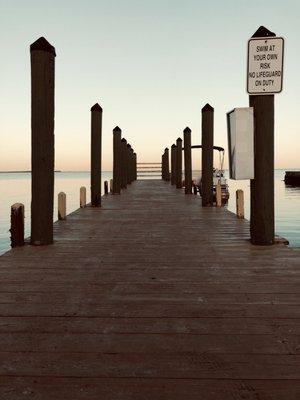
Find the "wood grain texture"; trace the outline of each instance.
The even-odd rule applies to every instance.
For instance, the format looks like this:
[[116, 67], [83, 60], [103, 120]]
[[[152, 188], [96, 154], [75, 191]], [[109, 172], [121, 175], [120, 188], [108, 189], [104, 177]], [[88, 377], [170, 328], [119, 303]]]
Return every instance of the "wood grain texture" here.
[[176, 145], [174, 144], [172, 144], [171, 149], [171, 183], [172, 185], [176, 185], [176, 180], [177, 164], [176, 155], [177, 157], [177, 152]]
[[121, 148], [121, 130], [118, 126], [113, 129], [113, 194], [120, 194], [121, 192], [122, 171]]
[[43, 37], [31, 45], [31, 171], [31, 243], [36, 245], [51, 244], [53, 241], [53, 213], [54, 191], [54, 107], [55, 73], [55, 50]]
[[24, 205], [21, 203], [16, 203], [11, 206], [11, 225], [10, 229], [11, 237], [11, 247], [13, 248], [19, 246], [23, 246], [24, 244], [24, 227], [25, 209]]
[[89, 207], [81, 208], [68, 216], [67, 220], [54, 223], [54, 245], [38, 247], [28, 245], [12, 249], [0, 258], [0, 398], [14, 400], [26, 398], [37, 399], [148, 399], [229, 400], [233, 399], [296, 400], [300, 397], [300, 250], [282, 246], [252, 246], [249, 240], [249, 223], [222, 208], [212, 207], [202, 208], [200, 196], [189, 196], [164, 181], [145, 180], [133, 182], [121, 196], [106, 195], [102, 200], [102, 208]]
[[214, 109], [207, 103], [202, 109], [202, 159], [201, 157], [202, 163], [201, 187], [202, 201], [202, 206], [213, 206], [213, 155], [214, 133]]
[[97, 207], [101, 207], [101, 190], [102, 162], [102, 117], [103, 111], [100, 105], [97, 102], [91, 109], [91, 171], [90, 175], [91, 181], [91, 202], [92, 206]]
[[181, 189], [182, 187], [182, 140], [183, 139], [179, 138], [176, 141], [176, 188]]
[[185, 184], [185, 194], [191, 194], [192, 192], [192, 164], [191, 143], [191, 130], [187, 127], [186, 127], [183, 132], [184, 142], [184, 164]]
[[253, 107], [254, 113], [254, 179], [250, 179], [250, 195], [251, 199], [250, 204], [251, 223], [250, 227], [251, 235], [251, 240], [253, 244], [270, 245], [274, 243], [275, 224], [274, 199], [274, 95], [255, 95], [249, 97], [249, 106]]

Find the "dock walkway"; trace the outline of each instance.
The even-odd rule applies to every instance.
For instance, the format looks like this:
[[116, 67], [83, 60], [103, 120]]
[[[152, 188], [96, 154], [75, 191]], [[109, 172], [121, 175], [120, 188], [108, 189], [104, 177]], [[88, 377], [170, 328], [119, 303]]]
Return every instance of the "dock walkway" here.
[[202, 208], [199, 196], [187, 195], [162, 180], [142, 180], [134, 182], [122, 195], [104, 196], [102, 208], [83, 208], [69, 215], [67, 220], [55, 222], [55, 245], [40, 247], [26, 246], [12, 250], [0, 257], [0, 338], [0, 398], [4, 400], [28, 399], [33, 400], [107, 400], [129, 399], [134, 400], [238, 400], [300, 399], [300, 250], [278, 245], [270, 247], [255, 247], [248, 242], [249, 224], [222, 208]]

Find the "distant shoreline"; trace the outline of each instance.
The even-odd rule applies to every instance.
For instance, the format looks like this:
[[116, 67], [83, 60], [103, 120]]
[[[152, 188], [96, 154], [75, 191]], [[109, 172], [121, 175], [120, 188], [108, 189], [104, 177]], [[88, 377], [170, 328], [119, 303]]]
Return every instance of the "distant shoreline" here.
[[[29, 171], [0, 171], [0, 173], [31, 173], [31, 170], [27, 170]], [[59, 172], [64, 172], [60, 170], [58, 170], [53, 172], [56, 172], [54, 173]], [[84, 170], [83, 172], [85, 172]]]
[[[88, 173], [91, 172], [87, 170], [85, 171], [70, 171], [56, 170], [53, 172], [58, 173]], [[22, 173], [31, 173], [31, 170], [27, 170], [29, 171], [0, 171], [0, 174], [5, 174]], [[294, 167], [292, 168], [275, 168], [274, 171], [278, 170], [291, 171], [300, 170], [300, 167]], [[109, 173], [107, 172], [112, 172], [112, 170], [108, 170], [104, 171], [101, 172]], [[225, 168], [225, 171], [228, 171], [228, 168]], [[195, 169], [194, 171], [199, 171]]]
[[[56, 170], [53, 172], [58, 173], [88, 173], [91, 172], [87, 170], [85, 171], [70, 171]], [[0, 171], [0, 174], [5, 174], [22, 173], [31, 173], [31, 170], [26, 171], [26, 170], [24, 171]], [[106, 171], [101, 171], [104, 172], [112, 172], [112, 170], [108, 170]]]

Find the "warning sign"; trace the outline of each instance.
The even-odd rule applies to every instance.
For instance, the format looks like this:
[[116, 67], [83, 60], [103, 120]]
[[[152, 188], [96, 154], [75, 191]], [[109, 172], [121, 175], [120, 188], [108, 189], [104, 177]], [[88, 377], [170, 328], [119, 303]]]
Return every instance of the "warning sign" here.
[[273, 94], [278, 93], [282, 91], [283, 68], [284, 39], [280, 37], [266, 37], [264, 38], [253, 38], [248, 41], [248, 59], [247, 82], [247, 91], [250, 95]]

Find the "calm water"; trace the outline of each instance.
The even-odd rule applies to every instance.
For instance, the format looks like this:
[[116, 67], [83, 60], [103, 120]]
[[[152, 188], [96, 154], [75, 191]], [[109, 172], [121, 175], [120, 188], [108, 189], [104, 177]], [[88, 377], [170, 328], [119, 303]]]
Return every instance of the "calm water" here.
[[[285, 173], [285, 170], [275, 170], [275, 230], [276, 234], [289, 240], [291, 246], [296, 247], [294, 246], [300, 247], [300, 187], [290, 187], [285, 185], [283, 181]], [[228, 209], [233, 212], [236, 213], [235, 192], [238, 188], [244, 190], [245, 202], [245, 217], [250, 220], [250, 181], [240, 181], [228, 180], [230, 193], [230, 197], [228, 205]]]
[[[30, 173], [0, 173], [0, 254], [10, 248], [10, 236], [9, 232], [10, 224], [10, 206], [15, 203], [19, 202], [25, 204], [25, 235], [26, 237], [30, 236], [30, 194], [31, 190]], [[87, 202], [90, 202], [90, 174], [87, 172], [60, 172], [55, 174], [54, 220], [57, 220], [57, 194], [62, 191], [66, 193], [67, 197], [67, 215], [78, 208], [79, 208], [79, 190], [81, 186], [85, 186], [87, 189]], [[108, 180], [112, 178], [112, 172], [103, 172], [102, 179], [102, 189], [105, 180]]]
[[[25, 224], [26, 236], [30, 235], [30, 173], [0, 173], [0, 254], [9, 249], [10, 206], [14, 203], [19, 202], [25, 204]], [[275, 170], [275, 196], [276, 218], [276, 233], [288, 239], [291, 246], [300, 246], [300, 188], [296, 188], [286, 187], [283, 181], [285, 170]], [[86, 185], [87, 191], [87, 201], [90, 201], [89, 195], [90, 177], [89, 172], [62, 172], [55, 175], [55, 200], [59, 191], [64, 191], [67, 195], [67, 213], [70, 213], [79, 207], [79, 188]], [[228, 180], [231, 195], [228, 205], [229, 210], [235, 212], [235, 193], [236, 189], [243, 189], [245, 198], [245, 210], [246, 218], [249, 218], [249, 199], [250, 195], [249, 188], [250, 184], [249, 181], [238, 181]], [[104, 180], [109, 180], [112, 176], [112, 172], [104, 172], [102, 178], [102, 188]], [[57, 201], [55, 201], [54, 220], [57, 220]]]

